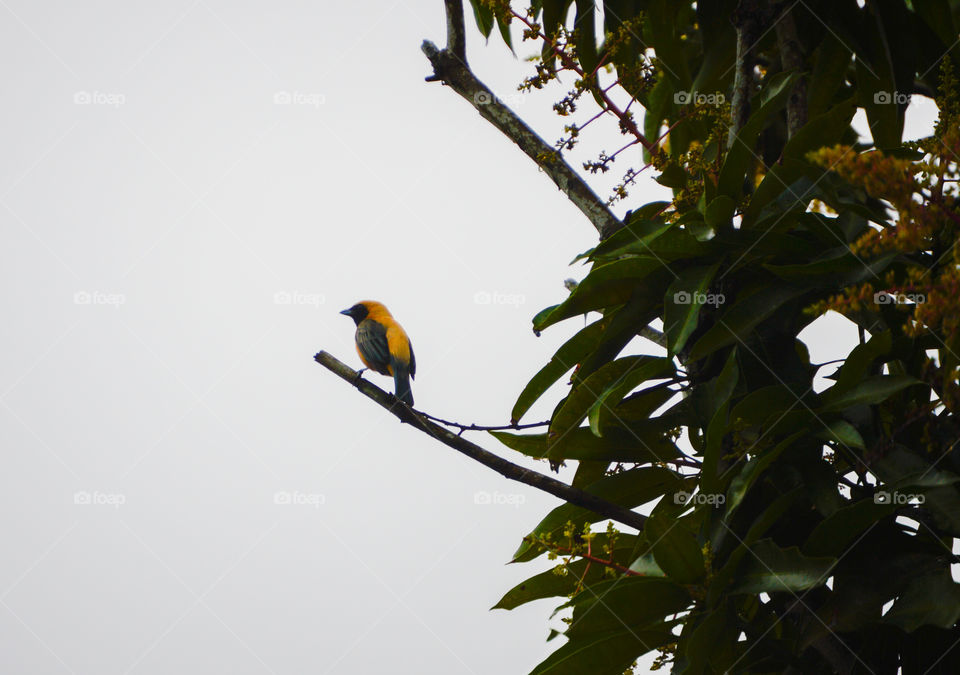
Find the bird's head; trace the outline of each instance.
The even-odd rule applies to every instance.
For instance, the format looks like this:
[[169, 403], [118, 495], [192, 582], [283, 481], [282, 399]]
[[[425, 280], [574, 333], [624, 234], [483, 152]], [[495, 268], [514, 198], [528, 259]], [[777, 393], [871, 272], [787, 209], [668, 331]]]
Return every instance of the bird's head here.
[[351, 307], [340, 312], [342, 314], [351, 317], [357, 325], [372, 313], [376, 314], [379, 313], [387, 314], [386, 308], [380, 303], [373, 301], [362, 301], [355, 304]]

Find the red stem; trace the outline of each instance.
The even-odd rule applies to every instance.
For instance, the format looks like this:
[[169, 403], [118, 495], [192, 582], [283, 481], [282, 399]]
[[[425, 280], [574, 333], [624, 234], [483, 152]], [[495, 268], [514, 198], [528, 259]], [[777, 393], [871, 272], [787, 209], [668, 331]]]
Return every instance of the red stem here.
[[[600, 97], [607, 109], [615, 115], [629, 132], [649, 152], [653, 152], [654, 148], [638, 128], [635, 121], [631, 118], [614, 103], [607, 94], [606, 90], [594, 88], [595, 93]], [[580, 66], [564, 51], [544, 34], [537, 29], [536, 34], [549, 45], [552, 52], [559, 57], [561, 63], [565, 68], [574, 72], [579, 75], [582, 80], [587, 81], [588, 77]], [[523, 16], [511, 10], [511, 15], [532, 30], [535, 25]], [[604, 63], [602, 58], [590, 76]]]

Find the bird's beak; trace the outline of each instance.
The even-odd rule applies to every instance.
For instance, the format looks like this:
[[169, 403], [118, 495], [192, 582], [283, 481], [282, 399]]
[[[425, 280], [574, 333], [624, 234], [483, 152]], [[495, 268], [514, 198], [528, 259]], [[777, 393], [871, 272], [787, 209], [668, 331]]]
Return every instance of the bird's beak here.
[[351, 314], [351, 309], [348, 308], [339, 312], [340, 314], [350, 316]]

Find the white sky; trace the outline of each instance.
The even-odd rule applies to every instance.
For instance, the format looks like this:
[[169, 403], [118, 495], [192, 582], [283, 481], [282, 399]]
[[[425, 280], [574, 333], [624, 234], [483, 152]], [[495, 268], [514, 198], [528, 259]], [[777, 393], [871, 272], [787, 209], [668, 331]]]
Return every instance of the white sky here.
[[[0, 478], [0, 522], [6, 550], [0, 561], [0, 671], [14, 673], [404, 673], [526, 672], [560, 644], [544, 642], [554, 601], [542, 601], [511, 612], [487, 611], [509, 588], [546, 565], [503, 566], [522, 537], [558, 501], [508, 481], [404, 426], [311, 360], [323, 348], [357, 368], [351, 320], [336, 313], [360, 299], [381, 299], [405, 326], [417, 350], [417, 408], [465, 422], [503, 423], [524, 383], [580, 324], [574, 320], [533, 337], [530, 317], [566, 296], [561, 282], [586, 270], [566, 264], [597, 241], [593, 229], [522, 154], [449, 89], [422, 80], [431, 70], [418, 45], [424, 37], [444, 43], [442, 2], [118, 2], [80, 3], [7, 0], [0, 7], [0, 78], [5, 94], [0, 167], [1, 307], [9, 327], [0, 338], [0, 437], [8, 461]], [[494, 37], [486, 50], [468, 17], [469, 54], [476, 73], [551, 141], [563, 125], [549, 110], [557, 92], [515, 97], [514, 87], [528, 71]], [[613, 152], [620, 137], [603, 130], [585, 134], [585, 146]], [[622, 210], [663, 196], [665, 190], [647, 181]], [[837, 358], [845, 352], [833, 333], [819, 350], [813, 359]], [[629, 165], [620, 163], [596, 186], [603, 195]], [[475, 504], [477, 492], [496, 493], [515, 504]], [[545, 419], [561, 389], [528, 417]], [[278, 491], [314, 504], [274, 504]], [[472, 438], [507, 457], [491, 438]]]

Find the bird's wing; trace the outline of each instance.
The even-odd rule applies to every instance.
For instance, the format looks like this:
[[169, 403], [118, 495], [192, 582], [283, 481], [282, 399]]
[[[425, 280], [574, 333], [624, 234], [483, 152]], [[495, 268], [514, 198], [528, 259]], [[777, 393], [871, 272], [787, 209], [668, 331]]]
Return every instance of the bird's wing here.
[[361, 354], [371, 368], [382, 374], [390, 374], [388, 368], [390, 360], [386, 328], [378, 322], [367, 318], [359, 323], [356, 333], [356, 343]]
[[410, 355], [410, 364], [409, 371], [411, 378], [415, 378], [416, 368], [416, 362], [414, 352], [412, 347], [412, 343], [408, 340], [409, 349]]

